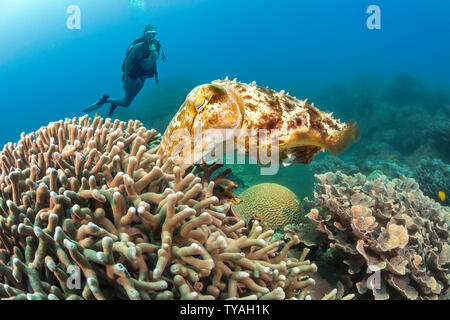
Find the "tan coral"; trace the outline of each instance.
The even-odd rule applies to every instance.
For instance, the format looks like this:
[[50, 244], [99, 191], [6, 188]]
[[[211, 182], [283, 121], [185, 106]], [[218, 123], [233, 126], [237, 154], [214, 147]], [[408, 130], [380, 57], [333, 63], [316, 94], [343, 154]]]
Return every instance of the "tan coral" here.
[[388, 224], [388, 228], [387, 233], [388, 235], [387, 240], [382, 234], [377, 240], [380, 244], [383, 251], [386, 251], [398, 248], [404, 248], [408, 243], [409, 238], [407, 230], [404, 226], [393, 224]]
[[[305, 259], [306, 253], [297, 258], [288, 257], [287, 250], [299, 241], [294, 236], [285, 242], [272, 240], [273, 230], [263, 231], [257, 222], [245, 233], [245, 222], [228, 215], [229, 204], [220, 203], [214, 192], [214, 182], [205, 180], [174, 165], [170, 158], [163, 162], [157, 153], [161, 137], [153, 130], [146, 130], [139, 121], [124, 122], [97, 117], [93, 119], [86, 116], [52, 123], [31, 134], [22, 134], [20, 142], [7, 144], [0, 154], [0, 299], [78, 299], [259, 299], [307, 298], [307, 289], [313, 285], [307, 273], [316, 270], [316, 266]], [[81, 287], [68, 286], [69, 271], [75, 267], [80, 269], [82, 278]]]
[[[318, 231], [326, 235], [326, 238], [315, 238], [321, 243], [328, 242], [330, 246], [342, 249], [346, 255], [344, 263], [348, 265], [349, 275], [358, 275], [364, 279], [356, 284], [360, 293], [372, 292], [374, 299], [402, 298], [409, 299], [447, 299], [449, 285], [449, 233], [450, 209], [423, 195], [415, 181], [407, 178], [388, 180], [384, 175], [374, 180], [369, 180], [362, 174], [348, 176], [339, 172], [316, 175], [319, 183], [314, 194], [314, 201], [305, 200], [312, 208], [308, 215]], [[375, 287], [373, 271], [378, 272], [379, 282]]]
[[373, 230], [377, 227], [378, 223], [376, 221], [375, 217], [373, 217], [370, 209], [364, 206], [358, 205], [351, 207], [352, 217], [352, 222], [355, 228], [363, 232], [369, 232]]
[[296, 195], [289, 189], [281, 185], [273, 183], [262, 183], [251, 187], [242, 192], [239, 197], [243, 202], [233, 206], [233, 210], [237, 211], [247, 223], [252, 219], [255, 214], [260, 215], [263, 222], [271, 229], [278, 229], [284, 227], [286, 224], [299, 222], [305, 215], [303, 207]]

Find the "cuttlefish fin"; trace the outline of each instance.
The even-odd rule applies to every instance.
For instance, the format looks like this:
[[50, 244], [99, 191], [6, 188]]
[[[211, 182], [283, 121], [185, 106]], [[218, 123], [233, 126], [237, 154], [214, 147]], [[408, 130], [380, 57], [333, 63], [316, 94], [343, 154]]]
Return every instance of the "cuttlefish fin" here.
[[355, 121], [349, 121], [346, 126], [342, 131], [337, 131], [330, 135], [317, 131], [319, 130], [311, 129], [306, 131], [302, 130], [297, 131], [291, 136], [286, 145], [287, 148], [293, 148], [301, 146], [316, 146], [326, 150], [335, 156], [346, 149], [353, 141], [357, 141], [359, 138], [359, 128]]
[[351, 143], [358, 141], [360, 134], [359, 127], [356, 122], [351, 120], [347, 122], [346, 128], [342, 131], [338, 132], [332, 136], [328, 140], [327, 138], [324, 145], [325, 149], [333, 155], [336, 156], [350, 146]]

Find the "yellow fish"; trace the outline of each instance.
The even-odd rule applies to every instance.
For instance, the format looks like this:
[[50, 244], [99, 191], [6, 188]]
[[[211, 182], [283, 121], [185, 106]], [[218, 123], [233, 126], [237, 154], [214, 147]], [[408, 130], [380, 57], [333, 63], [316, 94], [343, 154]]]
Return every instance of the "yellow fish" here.
[[[332, 117], [332, 113], [326, 113], [320, 110], [306, 100], [300, 100], [287, 94], [283, 89], [279, 92], [259, 86], [254, 82], [250, 84], [242, 83], [235, 80], [231, 81], [227, 79], [217, 80], [211, 83], [198, 86], [189, 93], [185, 101], [166, 129], [157, 153], [164, 159], [170, 156], [174, 158], [182, 158], [184, 152], [195, 153], [197, 160], [203, 156], [202, 152], [212, 145], [218, 145], [230, 140], [245, 142], [240, 144], [242, 148], [238, 151], [248, 153], [251, 148], [264, 148], [270, 154], [273, 143], [272, 137], [262, 137], [257, 133], [264, 130], [274, 132], [278, 141], [277, 149], [279, 161], [286, 165], [293, 163], [309, 163], [319, 153], [326, 150], [335, 155], [344, 150], [352, 141], [357, 140], [359, 133], [357, 124], [352, 121], [344, 123]], [[203, 133], [201, 138], [188, 140], [178, 137], [175, 132], [184, 131], [194, 136], [199, 129]], [[249, 132], [257, 136], [258, 141], [252, 144], [246, 140]], [[224, 131], [232, 134], [224, 135], [216, 133]]]
[[446, 198], [446, 195], [444, 191], [440, 191], [439, 190], [438, 195], [442, 202], [445, 202]]

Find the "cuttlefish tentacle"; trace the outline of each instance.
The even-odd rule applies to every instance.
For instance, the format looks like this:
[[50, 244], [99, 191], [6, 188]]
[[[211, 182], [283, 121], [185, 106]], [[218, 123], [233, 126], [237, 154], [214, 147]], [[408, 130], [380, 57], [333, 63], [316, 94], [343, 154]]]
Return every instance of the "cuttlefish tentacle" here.
[[[255, 82], [247, 84], [226, 78], [225, 80], [217, 80], [209, 84], [202, 85], [195, 88], [189, 93], [185, 101], [167, 128], [158, 151], [159, 155], [163, 157], [182, 157], [188, 153], [195, 153], [197, 162], [209, 151], [213, 145], [222, 143], [226, 140], [233, 139], [237, 142], [241, 141], [247, 155], [252, 145], [245, 140], [248, 135], [256, 135], [263, 130], [271, 133], [264, 139], [259, 136], [256, 144], [257, 148], [264, 148], [270, 152], [279, 152], [279, 161], [283, 163], [309, 163], [319, 153], [326, 150], [335, 156], [349, 146], [351, 142], [358, 139], [359, 132], [357, 124], [352, 121], [343, 124], [339, 119], [332, 118], [332, 113], [325, 113], [309, 103], [308, 99], [300, 100], [287, 94], [283, 90], [279, 92], [258, 86]], [[174, 133], [179, 131], [189, 133], [194, 139], [181, 139]], [[232, 136], [216, 134], [222, 132], [231, 132]], [[273, 144], [274, 134], [278, 145]]]

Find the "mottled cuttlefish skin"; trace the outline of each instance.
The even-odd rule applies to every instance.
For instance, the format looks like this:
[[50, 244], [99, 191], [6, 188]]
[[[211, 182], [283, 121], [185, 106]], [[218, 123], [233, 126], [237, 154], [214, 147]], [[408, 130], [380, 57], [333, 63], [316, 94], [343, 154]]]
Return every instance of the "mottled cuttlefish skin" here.
[[[180, 155], [187, 151], [192, 152], [195, 147], [203, 150], [212, 144], [223, 143], [223, 139], [218, 139], [216, 134], [212, 135], [207, 133], [209, 129], [225, 130], [228, 134], [225, 139], [233, 138], [238, 146], [241, 141], [247, 155], [253, 147], [259, 148], [264, 147], [270, 153], [275, 151], [273, 136], [261, 137], [252, 143], [246, 138], [250, 132], [258, 137], [258, 133], [263, 129], [275, 134], [278, 141], [279, 162], [309, 164], [315, 156], [321, 152], [326, 150], [335, 155], [347, 148], [351, 142], [358, 138], [358, 127], [355, 122], [342, 123], [339, 119], [334, 119], [331, 113], [326, 113], [320, 110], [306, 100], [300, 100], [287, 94], [283, 90], [279, 92], [259, 86], [255, 83], [249, 84], [226, 80], [216, 80], [209, 84], [202, 85], [195, 88], [189, 93], [185, 101], [167, 128], [158, 151], [159, 155], [165, 157]], [[189, 142], [177, 138], [176, 131], [185, 131], [192, 135], [199, 131], [206, 133], [200, 137], [194, 138]]]

